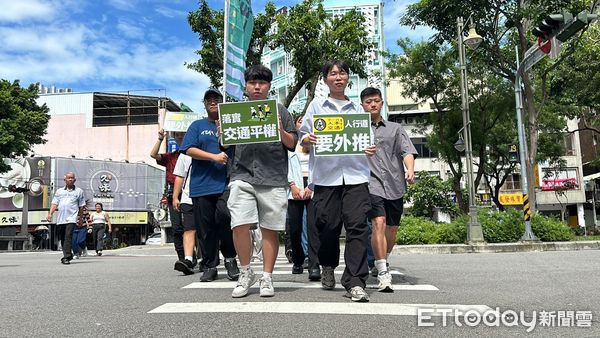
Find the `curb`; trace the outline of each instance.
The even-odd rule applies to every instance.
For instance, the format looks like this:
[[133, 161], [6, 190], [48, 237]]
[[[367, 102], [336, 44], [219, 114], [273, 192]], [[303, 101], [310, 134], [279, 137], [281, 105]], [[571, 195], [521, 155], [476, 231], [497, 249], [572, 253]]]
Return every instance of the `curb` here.
[[405, 254], [453, 254], [476, 253], [501, 253], [505, 252], [558, 251], [596, 250], [600, 250], [600, 241], [575, 241], [571, 242], [528, 242], [506, 243], [460, 244], [421, 245], [396, 245], [392, 251], [392, 254], [400, 255]]

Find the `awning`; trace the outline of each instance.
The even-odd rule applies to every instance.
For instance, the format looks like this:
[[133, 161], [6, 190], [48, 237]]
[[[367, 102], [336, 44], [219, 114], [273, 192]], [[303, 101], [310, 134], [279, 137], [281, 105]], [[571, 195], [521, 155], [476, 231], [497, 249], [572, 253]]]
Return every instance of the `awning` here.
[[585, 181], [589, 181], [594, 180], [600, 178], [600, 172], [596, 173], [589, 175], [583, 177], [584, 182]]

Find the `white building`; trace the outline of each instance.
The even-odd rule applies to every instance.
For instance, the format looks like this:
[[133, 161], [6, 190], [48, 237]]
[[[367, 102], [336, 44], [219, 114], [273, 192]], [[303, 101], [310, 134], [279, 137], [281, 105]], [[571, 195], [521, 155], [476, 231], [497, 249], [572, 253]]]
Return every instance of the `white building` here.
[[[347, 89], [346, 93], [352, 101], [358, 102], [360, 93], [363, 89], [369, 86], [383, 88], [384, 59], [380, 52], [384, 48], [383, 25], [383, 3], [379, 0], [356, 0], [352, 1], [332, 0], [326, 0], [322, 3], [326, 12], [330, 16], [340, 16], [353, 9], [358, 8], [365, 18], [365, 26], [368, 33], [368, 38], [374, 45], [374, 49], [370, 51], [366, 67], [368, 79], [363, 79], [354, 74], [350, 74], [349, 82], [353, 85]], [[266, 48], [262, 57], [262, 63], [271, 69], [273, 73], [272, 89], [276, 93], [275, 97], [279, 102], [283, 102], [287, 94], [288, 87], [294, 82], [294, 70], [289, 61], [289, 57], [281, 47], [274, 50]], [[307, 89], [301, 89], [289, 106], [290, 112], [301, 112], [306, 104], [307, 96]], [[315, 91], [315, 97], [325, 97], [328, 93], [328, 87], [320, 80]], [[287, 8], [282, 8], [279, 12], [285, 12]], [[387, 93], [383, 89], [384, 101]]]

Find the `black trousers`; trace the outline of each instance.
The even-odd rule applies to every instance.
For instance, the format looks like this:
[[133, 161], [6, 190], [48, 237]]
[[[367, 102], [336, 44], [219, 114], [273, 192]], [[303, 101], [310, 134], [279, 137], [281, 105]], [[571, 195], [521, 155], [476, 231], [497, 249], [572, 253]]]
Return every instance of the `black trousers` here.
[[182, 216], [180, 212], [173, 208], [172, 201], [173, 203], [173, 198], [172, 194], [168, 194], [167, 198], [168, 202], [169, 217], [173, 231], [173, 241], [176, 252], [179, 260], [183, 261], [185, 256], [183, 246], [183, 236], [184, 230], [183, 225]]
[[365, 287], [368, 276], [367, 251], [368, 237], [367, 214], [371, 208], [369, 196], [368, 183], [355, 185], [327, 186], [315, 186], [313, 201], [315, 210], [315, 223], [320, 235], [320, 247], [318, 253], [318, 257], [322, 266], [338, 267], [339, 263], [340, 250], [339, 239], [343, 224], [346, 231], [346, 240], [344, 256], [346, 266], [341, 279], [341, 283], [347, 290], [356, 286]]
[[286, 222], [286, 243], [289, 238], [289, 248], [286, 244], [286, 251], [291, 248], [292, 252], [292, 260], [294, 265], [302, 267], [305, 257], [302, 245], [303, 216], [305, 207], [308, 207], [310, 200], [288, 200], [288, 204]]
[[71, 260], [73, 258], [72, 247], [72, 240], [73, 230], [76, 225], [75, 223], [67, 223], [58, 225], [59, 234], [59, 238], [61, 242], [63, 254], [63, 258]]
[[202, 264], [209, 268], [213, 268], [219, 265], [219, 248], [225, 258], [234, 258], [236, 254], [233, 242], [231, 227], [231, 220], [227, 204], [227, 200], [229, 196], [229, 190], [221, 194], [211, 195], [192, 198], [194, 209], [194, 216], [196, 221], [200, 226], [200, 235], [199, 237], [202, 242], [200, 246], [204, 248]]
[[106, 225], [103, 223], [97, 223], [92, 225], [92, 236], [95, 249], [96, 252], [104, 250], [103, 249], [104, 245], [104, 241], [103, 239], [105, 231]]
[[319, 268], [320, 263], [318, 255], [319, 250], [320, 246], [320, 234], [315, 221], [315, 211], [314, 202], [312, 198], [307, 205], [307, 214], [308, 248], [308, 256], [309, 264], [308, 269], [314, 269]]

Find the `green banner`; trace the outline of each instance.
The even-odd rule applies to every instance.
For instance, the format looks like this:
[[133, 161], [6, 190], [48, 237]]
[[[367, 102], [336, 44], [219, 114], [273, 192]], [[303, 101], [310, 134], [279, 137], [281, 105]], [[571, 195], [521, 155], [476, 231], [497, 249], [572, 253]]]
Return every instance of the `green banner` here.
[[315, 114], [313, 117], [313, 129], [318, 141], [315, 146], [315, 156], [363, 155], [366, 148], [373, 143], [371, 132], [371, 119], [370, 114], [354, 114], [328, 115]]
[[228, 145], [273, 142], [279, 142], [280, 139], [277, 104], [275, 100], [262, 100], [255, 101], [228, 103], [223, 103], [219, 104], [219, 119], [221, 127], [221, 144]]

